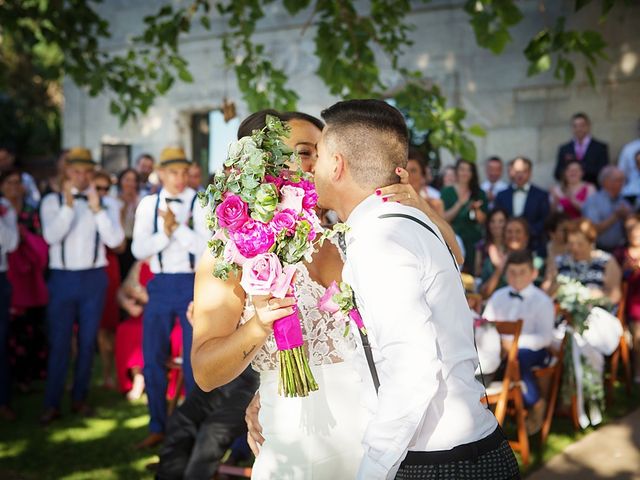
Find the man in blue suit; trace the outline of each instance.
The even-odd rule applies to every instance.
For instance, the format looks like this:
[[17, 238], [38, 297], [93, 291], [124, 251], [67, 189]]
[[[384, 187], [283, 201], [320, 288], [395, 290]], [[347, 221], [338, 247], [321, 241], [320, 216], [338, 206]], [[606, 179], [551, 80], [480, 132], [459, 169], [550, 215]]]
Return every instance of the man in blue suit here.
[[504, 208], [511, 217], [523, 217], [528, 221], [530, 229], [530, 249], [536, 251], [540, 256], [545, 256], [546, 250], [544, 239], [544, 223], [550, 212], [549, 197], [548, 192], [530, 183], [530, 179], [532, 171], [532, 162], [526, 157], [517, 157], [509, 162], [509, 175], [512, 181], [511, 185], [496, 196], [495, 207]]

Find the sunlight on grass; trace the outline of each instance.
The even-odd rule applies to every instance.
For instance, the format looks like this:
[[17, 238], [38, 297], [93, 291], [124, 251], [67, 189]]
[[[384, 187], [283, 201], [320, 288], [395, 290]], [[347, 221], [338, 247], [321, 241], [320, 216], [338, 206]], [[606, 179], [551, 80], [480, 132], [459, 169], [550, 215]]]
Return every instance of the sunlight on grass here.
[[109, 469], [96, 469], [92, 470], [83, 472], [75, 472], [69, 475], [61, 477], [61, 480], [93, 480], [97, 479], [104, 480], [115, 480], [121, 478], [117, 474]]
[[20, 455], [24, 452], [27, 447], [28, 441], [26, 440], [12, 440], [14, 441], [0, 443], [0, 458], [16, 457]]
[[122, 427], [129, 429], [135, 429], [142, 428], [148, 425], [149, 421], [149, 416], [145, 414], [146, 415], [141, 415], [137, 417], [130, 418], [122, 422]]
[[116, 429], [117, 424], [116, 420], [110, 419], [94, 419], [86, 420], [86, 425], [66, 428], [62, 430], [58, 430], [51, 433], [48, 440], [52, 443], [63, 443], [69, 441], [76, 443], [87, 442], [101, 439], [106, 437]]

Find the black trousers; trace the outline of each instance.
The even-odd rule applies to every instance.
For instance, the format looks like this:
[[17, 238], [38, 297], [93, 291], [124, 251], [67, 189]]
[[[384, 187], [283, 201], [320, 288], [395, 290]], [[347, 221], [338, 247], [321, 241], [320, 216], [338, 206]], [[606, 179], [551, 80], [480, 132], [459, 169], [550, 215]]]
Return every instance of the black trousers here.
[[248, 367], [241, 375], [229, 384], [209, 392], [204, 392], [196, 386], [168, 420], [163, 444], [160, 451], [160, 460], [156, 476], [158, 480], [198, 479], [210, 480], [218, 467], [221, 458], [236, 438], [246, 433], [245, 411], [258, 387], [259, 376]]
[[396, 475], [396, 480], [508, 480], [521, 479], [516, 458], [502, 430], [498, 427], [491, 435], [479, 441], [459, 446], [447, 451], [435, 452], [408, 452]]

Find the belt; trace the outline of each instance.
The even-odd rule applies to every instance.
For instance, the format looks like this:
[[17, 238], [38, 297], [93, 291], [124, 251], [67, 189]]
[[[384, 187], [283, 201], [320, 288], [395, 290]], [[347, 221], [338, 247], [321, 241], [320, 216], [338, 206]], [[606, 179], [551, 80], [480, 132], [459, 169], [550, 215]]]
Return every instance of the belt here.
[[475, 461], [478, 457], [496, 449], [507, 439], [500, 427], [498, 426], [493, 433], [482, 439], [477, 441], [457, 446], [449, 450], [435, 451], [409, 451], [402, 463], [400, 468], [405, 465], [422, 465], [445, 464], [461, 461]]

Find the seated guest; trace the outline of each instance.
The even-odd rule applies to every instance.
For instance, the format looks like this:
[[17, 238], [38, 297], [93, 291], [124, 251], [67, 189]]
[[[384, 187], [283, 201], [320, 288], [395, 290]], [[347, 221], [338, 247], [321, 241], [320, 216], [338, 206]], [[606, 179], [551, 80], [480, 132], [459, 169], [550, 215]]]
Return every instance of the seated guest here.
[[632, 213], [632, 206], [621, 196], [621, 191], [624, 184], [624, 173], [615, 166], [608, 166], [600, 172], [600, 182], [602, 189], [591, 196], [585, 203], [583, 209], [583, 215], [593, 223], [597, 232], [596, 246], [600, 249], [611, 252], [625, 244], [624, 220]]
[[427, 201], [434, 210], [442, 217], [444, 213], [444, 209], [442, 201], [440, 199], [440, 192], [429, 185], [431, 175], [428, 167], [421, 152], [414, 148], [410, 148], [408, 160], [406, 169], [409, 175], [409, 183], [420, 196]]
[[484, 263], [488, 258], [494, 266], [502, 263], [506, 254], [506, 246], [504, 240], [504, 232], [508, 217], [506, 211], [500, 208], [496, 208], [489, 212], [485, 226], [485, 238], [481, 240], [476, 244], [475, 267], [474, 271], [476, 277], [480, 277], [482, 273], [482, 268]]
[[465, 254], [464, 272], [473, 272], [475, 264], [475, 245], [482, 237], [482, 226], [486, 220], [486, 214], [488, 210], [486, 195], [480, 188], [475, 164], [462, 159], [456, 162], [456, 184], [442, 189], [441, 196], [445, 208], [444, 217], [451, 225], [455, 232], [463, 241]]
[[446, 187], [453, 186], [456, 182], [456, 167], [453, 165], [448, 165], [443, 168], [441, 179], [441, 190]]
[[596, 249], [595, 243], [597, 232], [592, 222], [587, 219], [578, 219], [567, 222], [567, 253], [556, 258], [555, 262], [551, 263], [542, 288], [551, 294], [556, 290], [556, 280], [558, 275], [563, 275], [579, 282], [591, 290], [593, 297], [607, 297], [615, 306], [621, 299], [621, 284], [622, 272], [615, 258], [609, 253]]
[[622, 267], [623, 277], [627, 284], [626, 310], [625, 315], [631, 329], [633, 340], [635, 382], [640, 384], [640, 214], [630, 218], [636, 221], [627, 221], [627, 236], [629, 240], [629, 245], [620, 252], [619, 261]]
[[577, 161], [570, 161], [566, 166], [562, 174], [561, 182], [551, 188], [550, 192], [551, 200], [551, 210], [565, 213], [570, 218], [579, 218], [582, 213], [582, 208], [588, 197], [597, 191], [593, 185], [582, 180], [583, 174], [583, 168], [581, 163]]
[[[527, 432], [532, 435], [540, 430], [547, 402], [540, 396], [539, 388], [533, 371], [534, 367], [544, 366], [549, 358], [548, 348], [553, 340], [554, 317], [555, 313], [553, 302], [547, 294], [532, 283], [539, 274], [533, 264], [533, 256], [529, 251], [523, 250], [510, 253], [506, 263], [506, 274], [508, 285], [496, 291], [489, 300], [482, 316], [490, 321], [515, 321], [522, 318], [523, 323], [518, 343], [518, 359], [520, 366], [521, 378], [524, 384], [523, 397], [525, 405], [530, 411], [527, 420]], [[509, 347], [510, 339], [504, 338], [505, 350]]]
[[48, 300], [48, 294], [45, 278], [45, 273], [48, 262], [48, 246], [42, 236], [38, 211], [27, 200], [19, 169], [11, 169], [0, 174], [0, 193], [10, 203], [17, 215], [19, 242], [17, 249], [8, 255], [8, 272], [7, 277], [11, 285], [11, 323], [9, 335], [10, 357], [13, 379], [23, 392], [28, 390], [32, 381], [44, 379], [46, 370], [46, 351], [45, 310]]
[[[506, 285], [506, 280], [504, 273], [508, 253], [526, 249], [529, 242], [529, 232], [528, 225], [525, 219], [521, 218], [512, 218], [507, 221], [505, 228], [505, 242], [506, 250], [505, 254], [496, 257], [496, 259], [487, 258], [482, 267], [481, 276], [481, 283], [479, 290], [484, 298], [489, 298], [495, 290]], [[534, 266], [541, 274], [544, 270], [544, 260], [538, 256], [534, 256]], [[540, 283], [543, 277], [539, 276], [535, 283]]]
[[486, 160], [485, 167], [486, 179], [482, 182], [481, 187], [487, 196], [489, 204], [489, 208], [493, 208], [496, 195], [507, 188], [508, 184], [502, 179], [503, 173], [503, 163], [501, 158], [497, 156], [491, 156]]
[[569, 162], [577, 160], [583, 165], [585, 181], [594, 184], [598, 183], [598, 177], [600, 172], [605, 166], [609, 164], [608, 144], [599, 141], [591, 136], [591, 123], [589, 117], [584, 113], [575, 113], [572, 118], [573, 139], [569, 142], [559, 147], [554, 175], [556, 180], [561, 180], [562, 173]]
[[550, 262], [554, 262], [556, 257], [565, 253], [567, 248], [566, 243], [566, 223], [569, 220], [565, 213], [553, 212], [545, 222], [545, 231], [549, 241], [547, 244], [547, 254], [546, 265]]
[[524, 157], [517, 157], [509, 162], [509, 175], [513, 183], [508, 188], [497, 195], [494, 206], [504, 208], [510, 216], [525, 218], [529, 226], [530, 234], [530, 241], [529, 248], [540, 255], [545, 257], [544, 230], [544, 223], [550, 212], [548, 193], [534, 185], [530, 181], [532, 170], [532, 161]]

